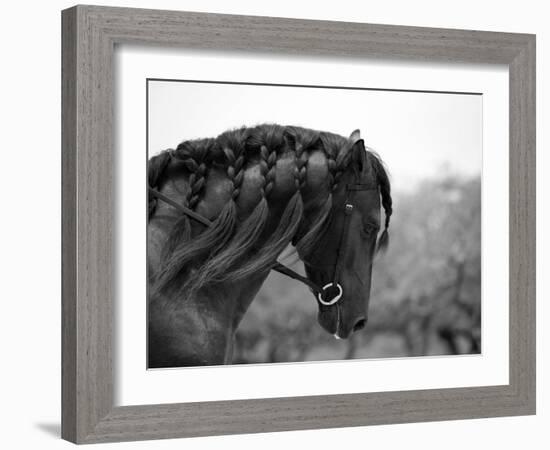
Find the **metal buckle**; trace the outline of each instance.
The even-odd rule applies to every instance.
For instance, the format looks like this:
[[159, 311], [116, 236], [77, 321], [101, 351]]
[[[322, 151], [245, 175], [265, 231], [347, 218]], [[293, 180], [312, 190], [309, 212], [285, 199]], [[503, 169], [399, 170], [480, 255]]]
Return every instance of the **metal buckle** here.
[[[339, 301], [343, 294], [343, 290], [340, 284], [338, 282], [337, 284], [337, 288], [339, 289], [339, 293], [332, 299], [328, 301], [323, 300], [322, 295], [322, 293], [318, 293], [317, 297], [319, 302], [323, 305], [327, 306], [331, 306]], [[334, 285], [331, 281], [330, 283], [329, 283], [322, 287], [323, 292], [324, 291], [330, 287]]]

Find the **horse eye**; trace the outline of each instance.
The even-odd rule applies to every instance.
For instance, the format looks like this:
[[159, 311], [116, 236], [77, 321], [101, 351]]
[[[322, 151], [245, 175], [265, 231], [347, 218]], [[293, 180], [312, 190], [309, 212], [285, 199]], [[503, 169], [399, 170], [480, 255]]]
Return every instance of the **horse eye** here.
[[376, 232], [378, 228], [378, 227], [373, 224], [364, 224], [363, 228], [363, 232], [367, 237]]

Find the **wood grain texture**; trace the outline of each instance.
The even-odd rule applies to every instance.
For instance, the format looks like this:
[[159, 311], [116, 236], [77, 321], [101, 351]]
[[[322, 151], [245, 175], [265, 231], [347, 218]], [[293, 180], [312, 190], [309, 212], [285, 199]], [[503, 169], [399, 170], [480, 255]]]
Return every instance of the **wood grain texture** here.
[[62, 15], [62, 34], [64, 38], [62, 44], [62, 198], [62, 406], [62, 436], [72, 441], [76, 440], [76, 359], [76, 344], [77, 340], [76, 329], [76, 310], [77, 306], [76, 273], [77, 262], [76, 251], [76, 147], [76, 62], [77, 58], [76, 49], [76, 10], [73, 9]]
[[[67, 440], [82, 443], [290, 430], [527, 414], [535, 412], [535, 39], [533, 35], [381, 25], [86, 6], [77, 6], [63, 12], [62, 102], [63, 280], [62, 315], [63, 390], [62, 436]], [[114, 407], [112, 358], [114, 261], [112, 255], [114, 204], [113, 163], [116, 157], [113, 135], [113, 46], [119, 43], [137, 43], [190, 48], [340, 58], [378, 58], [508, 64], [510, 78], [510, 384], [500, 386], [232, 401]]]
[[525, 402], [524, 407], [535, 413], [536, 351], [535, 341], [536, 331], [535, 301], [536, 253], [536, 148], [535, 141], [536, 135], [535, 42], [533, 38], [516, 56], [509, 66], [510, 80], [510, 146], [509, 165], [510, 169], [509, 200], [510, 217], [509, 221], [510, 271], [509, 285], [510, 299], [510, 384], [518, 390], [517, 395]]

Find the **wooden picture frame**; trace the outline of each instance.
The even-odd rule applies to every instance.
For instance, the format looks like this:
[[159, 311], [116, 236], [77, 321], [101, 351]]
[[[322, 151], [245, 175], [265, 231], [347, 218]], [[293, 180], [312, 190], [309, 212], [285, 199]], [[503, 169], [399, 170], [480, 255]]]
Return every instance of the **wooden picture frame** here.
[[[62, 437], [76, 443], [86, 443], [341, 427], [380, 424], [535, 414], [535, 35], [380, 25], [89, 6], [76, 6], [62, 12], [62, 237]], [[509, 69], [509, 159], [510, 265], [509, 294], [509, 384], [496, 386], [243, 400], [114, 407], [112, 366], [114, 266], [112, 256], [113, 232], [113, 55], [115, 44], [134, 43], [198, 49], [233, 50], [362, 58], [366, 57], [403, 58], [427, 61], [448, 61], [507, 65]]]

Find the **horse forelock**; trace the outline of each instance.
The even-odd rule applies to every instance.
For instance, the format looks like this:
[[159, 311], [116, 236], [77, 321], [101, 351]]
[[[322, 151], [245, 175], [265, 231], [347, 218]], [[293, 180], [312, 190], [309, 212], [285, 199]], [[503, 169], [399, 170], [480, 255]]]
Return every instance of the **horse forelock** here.
[[[343, 175], [350, 167], [350, 140], [336, 134], [299, 127], [267, 124], [249, 128], [244, 127], [227, 131], [213, 139], [202, 139], [182, 142], [176, 149], [165, 151], [150, 159], [148, 169], [148, 181], [151, 187], [160, 188], [165, 180], [164, 173], [171, 160], [182, 162], [188, 171], [187, 193], [183, 203], [195, 210], [204, 194], [209, 172], [214, 167], [222, 167], [231, 183], [231, 200], [222, 208], [212, 226], [196, 236], [181, 231], [190, 229], [188, 216], [182, 217], [168, 239], [169, 245], [163, 255], [153, 288], [158, 291], [175, 292], [185, 297], [206, 286], [242, 279], [268, 271], [282, 251], [292, 242], [301, 255], [307, 254], [325, 230], [333, 210], [333, 194], [338, 188]], [[247, 186], [245, 172], [255, 166], [261, 180], [258, 186], [257, 203], [246, 217], [239, 221], [238, 197]], [[391, 200], [388, 176], [379, 157], [370, 151], [372, 164], [386, 214], [386, 230], [391, 216]], [[308, 164], [312, 154], [323, 154], [326, 161], [326, 178], [314, 189], [308, 189]], [[292, 177], [277, 175], [277, 165], [282, 166], [281, 160], [290, 154], [294, 155], [295, 166]], [[315, 191], [316, 200], [315, 207], [303, 192]], [[150, 198], [149, 217], [153, 215], [155, 207]], [[273, 224], [273, 209], [281, 212]], [[288, 194], [284, 199], [277, 195], [282, 191]], [[324, 197], [319, 199], [320, 191]]]

